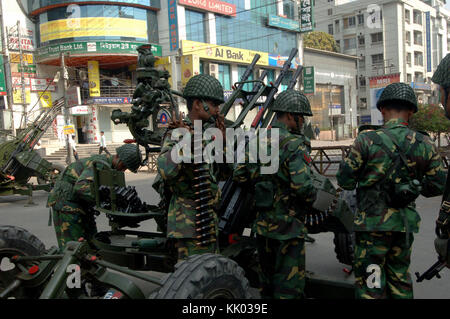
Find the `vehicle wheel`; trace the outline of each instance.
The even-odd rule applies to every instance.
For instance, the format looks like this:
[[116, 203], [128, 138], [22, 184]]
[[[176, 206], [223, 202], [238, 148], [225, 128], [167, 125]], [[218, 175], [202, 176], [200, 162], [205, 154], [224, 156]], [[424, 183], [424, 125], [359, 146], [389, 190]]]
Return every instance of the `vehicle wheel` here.
[[333, 241], [335, 246], [335, 250], [336, 256], [339, 262], [348, 265], [353, 265], [354, 259], [354, 251], [355, 243], [354, 245], [355, 237], [354, 233], [334, 233], [334, 239]]
[[244, 271], [237, 263], [232, 260], [220, 255], [207, 253], [191, 256], [186, 260], [175, 265], [175, 272], [167, 275], [163, 282], [162, 287], [150, 295], [149, 299], [250, 299], [251, 295], [248, 281], [244, 275]]
[[[0, 226], [0, 293], [15, 279], [16, 274], [20, 272], [19, 268], [11, 264], [9, 258], [18, 255], [38, 256], [45, 252], [45, 245], [35, 236], [26, 230], [16, 226]], [[36, 297], [32, 291], [26, 291], [19, 288], [12, 293], [10, 297], [21, 298], [31, 298]]]

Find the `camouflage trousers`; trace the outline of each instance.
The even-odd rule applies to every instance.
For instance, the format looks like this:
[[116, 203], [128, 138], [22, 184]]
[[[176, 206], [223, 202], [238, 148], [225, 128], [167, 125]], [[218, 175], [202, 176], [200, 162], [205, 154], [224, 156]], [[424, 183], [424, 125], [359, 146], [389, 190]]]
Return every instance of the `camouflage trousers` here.
[[87, 240], [92, 239], [94, 234], [97, 233], [97, 229], [94, 215], [76, 212], [61, 211], [52, 209], [52, 214], [53, 222], [59, 247], [64, 248], [66, 244], [70, 241], [77, 241], [81, 236]]
[[218, 253], [217, 245], [215, 242], [210, 244], [201, 246], [197, 246], [198, 240], [191, 239], [187, 238], [182, 239], [176, 239], [176, 245], [178, 252], [178, 261], [187, 259], [189, 256], [198, 254], [207, 253]]
[[409, 271], [411, 252], [411, 248], [414, 237], [412, 233], [409, 234], [409, 246], [406, 242], [406, 234], [403, 232], [356, 232], [355, 258], [354, 270], [356, 283], [356, 289], [355, 291], [357, 299], [384, 299], [388, 298], [397, 299], [413, 299], [413, 289], [411, 277]]
[[278, 299], [298, 299], [302, 298], [305, 285], [305, 242], [303, 238], [296, 238], [285, 240], [277, 240], [258, 235], [257, 238], [257, 246], [261, 270], [262, 294], [263, 298]]

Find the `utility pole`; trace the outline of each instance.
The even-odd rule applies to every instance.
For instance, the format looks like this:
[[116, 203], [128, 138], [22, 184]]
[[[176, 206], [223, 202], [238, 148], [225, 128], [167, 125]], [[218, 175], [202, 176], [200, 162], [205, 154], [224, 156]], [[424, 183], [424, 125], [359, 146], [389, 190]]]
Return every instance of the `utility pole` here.
[[[64, 104], [62, 110], [63, 110], [64, 120], [65, 126], [70, 125], [69, 112], [67, 102], [66, 91], [68, 87], [68, 74], [65, 63], [65, 53], [61, 52], [60, 56], [61, 60], [61, 72], [63, 76], [63, 90]], [[67, 156], [66, 161], [67, 165], [71, 164], [72, 160], [72, 149], [69, 142], [69, 138], [71, 138], [68, 133], [66, 139], [66, 144]]]
[[348, 80], [349, 90], [349, 102], [350, 120], [350, 128], [351, 138], [353, 138], [353, 119], [352, 112], [353, 114], [352, 105], [352, 95], [351, 97], [352, 91], [352, 85], [351, 80]]
[[17, 24], [18, 43], [19, 53], [20, 63], [19, 65], [21, 69], [20, 71], [21, 75], [21, 96], [23, 109], [23, 113], [21, 123], [22, 125], [22, 119], [24, 124], [24, 128], [28, 127], [27, 126], [27, 107], [26, 100], [25, 85], [24, 66], [23, 53], [21, 39], [22, 41], [20, 30], [20, 22], [18, 19]]
[[334, 130], [333, 117], [332, 100], [332, 83], [330, 82], [328, 83], [329, 89], [329, 111], [331, 126], [331, 137], [334, 142]]

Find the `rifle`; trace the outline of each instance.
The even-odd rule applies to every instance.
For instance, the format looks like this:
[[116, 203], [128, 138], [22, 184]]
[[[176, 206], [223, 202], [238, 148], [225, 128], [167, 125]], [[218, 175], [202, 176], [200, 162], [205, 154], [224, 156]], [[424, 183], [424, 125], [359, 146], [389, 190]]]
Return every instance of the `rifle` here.
[[[244, 209], [251, 199], [248, 192], [237, 183], [231, 177], [222, 185], [222, 196], [219, 208], [219, 221], [218, 226], [219, 230], [225, 234], [237, 233], [241, 234], [245, 225], [249, 218], [247, 210]], [[260, 88], [257, 94], [253, 96], [251, 101], [241, 113], [239, 117], [247, 110], [248, 111], [252, 105], [254, 105], [263, 92], [267, 95], [266, 99], [252, 124], [253, 129], [260, 122], [265, 110], [268, 110], [273, 103], [274, 98], [279, 86], [286, 75], [289, 69], [292, 60], [299, 50], [293, 48], [287, 61], [284, 62], [283, 68], [275, 82], [275, 83], [270, 86]], [[235, 121], [239, 123], [239, 119]], [[297, 76], [300, 73], [296, 72]]]
[[421, 276], [419, 272], [415, 272], [416, 278], [417, 276], [416, 282], [421, 282], [425, 279], [427, 280], [431, 280], [432, 278], [436, 277], [440, 279], [441, 277], [439, 273], [442, 269], [446, 267], [446, 262], [444, 261], [439, 257], [437, 262], [432, 265], [429, 269], [425, 271]]

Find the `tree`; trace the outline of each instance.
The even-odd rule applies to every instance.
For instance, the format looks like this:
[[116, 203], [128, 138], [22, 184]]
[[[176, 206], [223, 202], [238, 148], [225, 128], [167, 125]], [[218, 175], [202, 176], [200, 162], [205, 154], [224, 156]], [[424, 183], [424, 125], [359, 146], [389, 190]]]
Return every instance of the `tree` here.
[[440, 133], [444, 132], [446, 133], [450, 131], [450, 121], [445, 117], [443, 108], [439, 106], [434, 104], [426, 105], [422, 105], [418, 104], [418, 112], [413, 115], [409, 122], [412, 129], [420, 131], [424, 131], [436, 134], [438, 138], [438, 145], [440, 148]]
[[338, 47], [336, 42], [333, 36], [327, 33], [320, 31], [315, 31], [308, 33], [304, 38], [304, 47], [312, 48], [329, 51], [334, 52], [338, 52]]

